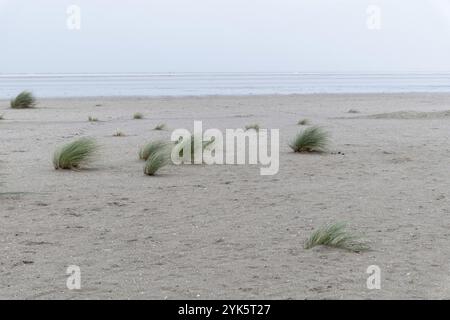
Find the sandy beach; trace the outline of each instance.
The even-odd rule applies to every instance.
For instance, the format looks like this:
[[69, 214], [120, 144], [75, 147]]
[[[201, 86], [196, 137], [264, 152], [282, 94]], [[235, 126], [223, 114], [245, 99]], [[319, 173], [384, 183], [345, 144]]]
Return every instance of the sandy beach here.
[[[449, 169], [450, 147], [450, 94], [424, 94], [379, 94], [175, 97], [169, 98], [97, 98], [41, 99], [35, 109], [17, 110], [9, 109], [9, 101], [0, 101], [0, 169], [0, 299], [347, 299], [450, 298], [450, 180]], [[169, 139], [172, 130], [179, 128], [191, 129], [195, 120], [202, 120], [204, 128], [232, 129], [255, 123], [264, 128], [280, 128], [280, 166], [278, 175], [261, 176], [257, 165], [173, 165], [163, 168], [157, 177], [143, 175], [143, 164], [138, 158], [139, 147], [153, 139]], [[349, 229], [369, 242], [371, 250], [359, 253], [321, 247], [306, 250], [302, 246], [314, 229], [327, 222], [346, 221]], [[54, 170], [51, 160], [54, 150], [61, 144], [83, 136], [95, 137], [101, 146], [101, 152], [89, 168], [79, 171]], [[331, 133], [330, 151], [322, 154], [295, 154], [287, 144], [303, 127], [296, 124], [303, 117]], [[68, 290], [66, 268], [70, 265], [81, 266], [82, 290]], [[366, 284], [370, 264], [381, 268], [381, 290], [369, 290]], [[151, 130], [159, 123], [166, 123], [166, 131]], [[133, 120], [135, 112], [141, 112], [145, 119]], [[112, 137], [117, 130], [125, 133], [124, 137]], [[98, 118], [99, 122], [88, 122], [88, 116]], [[347, 113], [353, 108], [359, 113]]]

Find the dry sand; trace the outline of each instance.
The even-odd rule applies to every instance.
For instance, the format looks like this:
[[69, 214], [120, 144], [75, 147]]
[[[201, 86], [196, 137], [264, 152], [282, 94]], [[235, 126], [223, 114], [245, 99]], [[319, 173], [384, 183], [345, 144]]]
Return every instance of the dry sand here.
[[[313, 299], [450, 298], [450, 179], [449, 170], [450, 144], [450, 94], [396, 94], [392, 95], [311, 95], [227, 97], [54, 99], [42, 100], [34, 110], [11, 110], [7, 101], [0, 101], [0, 112], [6, 118], [0, 122], [0, 299], [66, 299], [131, 298], [135, 299], [216, 298]], [[194, 120], [202, 120], [204, 128], [240, 128], [253, 122], [267, 128], [279, 128], [281, 136], [280, 171], [276, 176], [259, 176], [259, 166], [169, 166], [156, 177], [145, 176], [137, 156], [139, 146], [151, 139], [168, 138], [173, 128], [192, 128]], [[313, 229], [326, 222], [348, 221], [350, 230], [370, 241], [372, 251], [357, 254], [330, 248], [303, 249], [303, 243]], [[94, 136], [102, 146], [101, 154], [88, 171], [55, 171], [50, 161], [55, 147], [79, 136]], [[286, 144], [302, 127], [295, 124], [302, 117], [324, 127], [332, 134], [331, 152], [326, 154], [293, 154]], [[82, 274], [82, 290], [72, 291], [66, 289], [67, 265], [80, 265]], [[381, 290], [367, 290], [368, 265], [378, 265], [382, 271]], [[153, 126], [162, 122], [168, 125], [169, 131], [152, 131]], [[145, 120], [132, 120], [134, 112], [143, 112]], [[118, 128], [126, 137], [111, 137]], [[99, 123], [87, 122], [88, 116], [98, 117]], [[356, 109], [361, 113], [349, 114], [348, 109]]]

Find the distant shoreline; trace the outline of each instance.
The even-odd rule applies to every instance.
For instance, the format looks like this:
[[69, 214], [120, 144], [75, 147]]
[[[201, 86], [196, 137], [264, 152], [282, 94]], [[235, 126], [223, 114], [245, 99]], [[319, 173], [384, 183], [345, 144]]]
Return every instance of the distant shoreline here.
[[[309, 96], [320, 97], [353, 97], [357, 96], [361, 97], [382, 96], [388, 96], [392, 97], [397, 96], [422, 96], [426, 95], [435, 96], [444, 96], [442, 97], [450, 96], [450, 92], [391, 92], [369, 93], [360, 92], [352, 93], [306, 93], [284, 94], [226, 94], [204, 95], [168, 95], [152, 96], [148, 95], [130, 96], [125, 95], [119, 96], [110, 95], [100, 96], [63, 96], [65, 97], [51, 96], [47, 97], [43, 96], [38, 97], [41, 102], [46, 100], [50, 101], [67, 100], [77, 101], [96, 100], [100, 99], [112, 101], [113, 100], [154, 100], [169, 99], [173, 100], [192, 99], [231, 98], [261, 98], [268, 97], [266, 98], [279, 97], [305, 97]], [[0, 103], [9, 102], [11, 98], [0, 98]]]
[[144, 73], [140, 74], [56, 74], [0, 75], [0, 99], [9, 99], [25, 89], [31, 91], [38, 97], [44, 98], [75, 97], [178, 97], [205, 96], [245, 96], [309, 94], [353, 94], [390, 93], [450, 93], [450, 73], [400, 73], [394, 74], [382, 73], [238, 73]]

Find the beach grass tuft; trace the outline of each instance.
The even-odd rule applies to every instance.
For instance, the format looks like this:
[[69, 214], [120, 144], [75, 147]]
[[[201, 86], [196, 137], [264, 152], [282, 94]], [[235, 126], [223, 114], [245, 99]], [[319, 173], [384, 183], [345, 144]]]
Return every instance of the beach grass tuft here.
[[113, 135], [113, 137], [124, 137], [125, 135], [125, 133], [119, 130], [117, 130]]
[[90, 116], [88, 118], [89, 123], [90, 122], [98, 122], [98, 118], [97, 118]]
[[98, 146], [95, 140], [91, 138], [81, 138], [60, 147], [55, 151], [53, 159], [54, 169], [78, 169], [80, 166], [89, 162], [97, 151], [98, 150]]
[[327, 146], [329, 142], [329, 134], [320, 127], [314, 126], [316, 127], [307, 128], [302, 132], [298, 133], [294, 139], [289, 145], [294, 152], [322, 152], [326, 151]]
[[245, 125], [245, 129], [246, 131], [251, 130], [259, 131], [260, 127], [259, 124], [250, 124], [246, 126]]
[[369, 246], [365, 243], [361, 242], [358, 238], [352, 235], [345, 230], [347, 224], [343, 223], [336, 223], [332, 224], [326, 225], [316, 230], [305, 243], [305, 249], [310, 249], [314, 247], [319, 245], [343, 249], [348, 250], [354, 252], [359, 252], [368, 250]]
[[152, 130], [166, 130], [167, 128], [167, 127], [165, 123], [161, 123], [157, 125], [156, 125], [154, 129]]
[[11, 108], [18, 109], [33, 108], [36, 104], [36, 100], [32, 93], [28, 91], [22, 91], [15, 99], [11, 100], [10, 104]]
[[161, 151], [167, 148], [171, 145], [167, 142], [162, 140], [158, 140], [156, 141], [150, 142], [145, 145], [140, 149], [139, 154], [139, 158], [142, 160], [146, 160], [152, 155], [157, 152]]
[[[196, 145], [194, 142], [195, 138], [194, 135], [191, 135], [190, 140], [190, 142], [189, 141], [188, 139], [184, 140], [180, 139], [179, 140], [174, 143], [179, 145], [180, 141], [183, 145], [187, 143], [190, 143], [191, 150], [191, 163], [194, 163], [194, 157]], [[211, 140], [207, 141], [201, 140], [202, 142], [202, 152], [204, 151], [206, 147], [210, 146], [215, 140], [213, 137]], [[179, 155], [182, 159], [183, 155], [183, 152], [184, 148], [183, 147], [180, 151]]]
[[4, 115], [2, 114], [0, 114], [0, 120], [4, 120]]
[[133, 118], [134, 119], [143, 119], [144, 117], [145, 116], [141, 113], [137, 112], [138, 113], [134, 113]]
[[157, 171], [168, 164], [169, 164], [170, 160], [170, 154], [166, 148], [157, 151], [150, 155], [146, 161], [145, 165], [144, 166], [144, 173], [151, 176], [155, 175]]
[[359, 110], [354, 109], [350, 109], [349, 111], [348, 109], [348, 113], [356, 114], [361, 112], [357, 111]]
[[297, 124], [300, 125], [304, 125], [302, 126], [309, 125], [310, 125], [310, 121], [307, 119], [301, 119], [303, 120], [299, 120]]

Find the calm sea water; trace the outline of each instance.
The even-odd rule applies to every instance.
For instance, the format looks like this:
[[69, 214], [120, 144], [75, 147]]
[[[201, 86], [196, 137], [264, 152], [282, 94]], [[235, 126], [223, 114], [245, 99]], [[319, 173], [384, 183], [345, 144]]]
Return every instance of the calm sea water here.
[[329, 93], [383, 93], [406, 92], [450, 92], [450, 73], [420, 73], [398, 74], [352, 74], [330, 73], [157, 73], [145, 74], [25, 74], [0, 74], [0, 99], [10, 98], [23, 90], [31, 90], [39, 97], [78, 97], [101, 96], [168, 96], [213, 95], [282, 94]]

